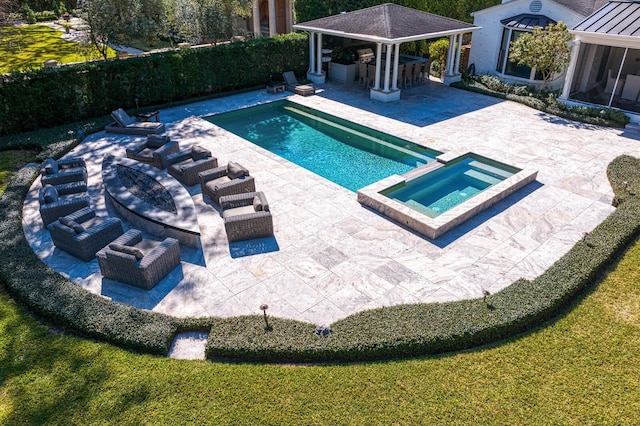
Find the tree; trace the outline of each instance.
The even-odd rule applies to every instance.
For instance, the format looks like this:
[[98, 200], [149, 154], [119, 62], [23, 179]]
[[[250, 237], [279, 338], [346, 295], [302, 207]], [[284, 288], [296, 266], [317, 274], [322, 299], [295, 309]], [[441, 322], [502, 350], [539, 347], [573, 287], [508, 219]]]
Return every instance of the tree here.
[[17, 0], [0, 0], [0, 26], [6, 25], [10, 24], [10, 14], [18, 10], [19, 6]]
[[522, 35], [511, 44], [509, 59], [519, 65], [525, 65], [535, 69], [542, 74], [542, 79], [541, 88], [544, 88], [551, 80], [554, 75], [563, 72], [569, 63], [571, 53], [569, 43], [571, 39], [571, 35], [568, 30], [567, 25], [560, 21], [556, 24], [550, 24], [543, 29], [539, 27], [534, 28], [533, 32]]

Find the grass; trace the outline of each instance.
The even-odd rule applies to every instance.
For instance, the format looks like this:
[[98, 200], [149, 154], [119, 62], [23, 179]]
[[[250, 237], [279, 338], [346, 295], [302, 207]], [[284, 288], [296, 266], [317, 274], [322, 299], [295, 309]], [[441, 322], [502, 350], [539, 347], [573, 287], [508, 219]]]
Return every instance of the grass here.
[[[607, 276], [553, 322], [514, 339], [474, 350], [409, 360], [347, 365], [267, 365], [215, 363], [204, 361], [181, 361], [132, 353], [109, 345], [66, 335], [33, 317], [0, 291], [0, 424], [184, 424], [195, 423], [228, 424], [408, 424], [573, 424], [577, 425], [634, 424], [640, 409], [640, 376], [636, 373], [640, 360], [640, 267], [640, 241], [635, 242]], [[13, 171], [9, 151], [0, 153], [0, 173]]]
[[[42, 68], [44, 61], [53, 59], [61, 63], [81, 62], [93, 59], [101, 59], [101, 55], [93, 48], [85, 48], [82, 44], [62, 39], [62, 32], [44, 25], [30, 25], [28, 26], [18, 26], [0, 27], [0, 73], [5, 73]], [[109, 57], [115, 56], [115, 51], [111, 50]]]

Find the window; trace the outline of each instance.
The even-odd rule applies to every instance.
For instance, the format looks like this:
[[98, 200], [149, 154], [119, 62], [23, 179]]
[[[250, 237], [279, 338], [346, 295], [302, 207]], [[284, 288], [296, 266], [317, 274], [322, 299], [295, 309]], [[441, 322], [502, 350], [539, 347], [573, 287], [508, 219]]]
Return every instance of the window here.
[[519, 65], [509, 59], [509, 48], [512, 42], [518, 39], [523, 34], [527, 33], [527, 31], [518, 31], [508, 27], [503, 29], [503, 32], [496, 71], [501, 74], [517, 77], [530, 80], [542, 80], [542, 75], [530, 67], [525, 65]]

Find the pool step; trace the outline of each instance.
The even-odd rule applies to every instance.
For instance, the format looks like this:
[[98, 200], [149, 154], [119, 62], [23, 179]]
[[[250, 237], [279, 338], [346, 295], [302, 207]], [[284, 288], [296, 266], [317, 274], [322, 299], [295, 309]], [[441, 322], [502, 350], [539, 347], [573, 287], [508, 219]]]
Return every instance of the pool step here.
[[469, 166], [475, 169], [480, 170], [492, 175], [500, 177], [504, 179], [511, 177], [514, 173], [494, 166], [474, 160], [469, 163]]
[[486, 183], [490, 185], [493, 185], [500, 182], [505, 179], [499, 177], [476, 170], [472, 169], [464, 172], [465, 175], [475, 179]]
[[285, 109], [291, 113], [300, 115], [307, 118], [317, 121], [329, 126], [371, 141], [419, 159], [421, 162], [428, 163], [433, 162], [435, 158], [426, 156], [406, 148], [394, 144], [356, 130], [306, 112], [291, 106], [286, 106]]

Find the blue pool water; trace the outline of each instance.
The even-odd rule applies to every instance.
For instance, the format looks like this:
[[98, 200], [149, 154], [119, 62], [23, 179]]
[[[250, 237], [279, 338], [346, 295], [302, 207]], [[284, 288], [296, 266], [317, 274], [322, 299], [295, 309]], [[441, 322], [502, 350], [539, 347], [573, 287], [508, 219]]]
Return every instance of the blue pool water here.
[[498, 163], [482, 157], [472, 155], [452, 164], [437, 168], [417, 178], [395, 186], [383, 191], [383, 195], [396, 200], [432, 218], [436, 217], [518, 172], [519, 169]]
[[346, 188], [354, 192], [363, 187], [394, 174], [402, 174], [417, 167], [434, 161], [439, 152], [427, 149], [415, 144], [353, 123], [327, 114], [286, 101], [280, 101], [269, 104], [217, 115], [207, 118], [213, 123], [263, 148]]

